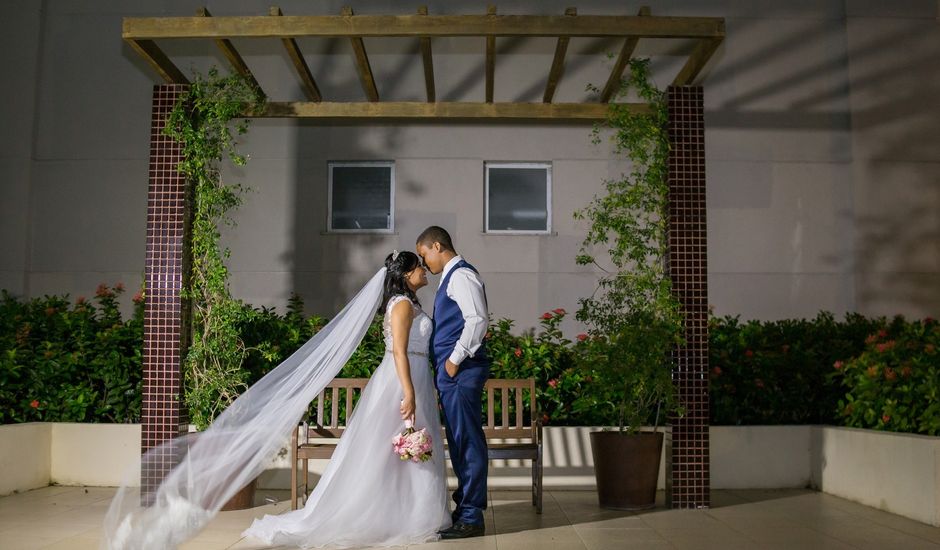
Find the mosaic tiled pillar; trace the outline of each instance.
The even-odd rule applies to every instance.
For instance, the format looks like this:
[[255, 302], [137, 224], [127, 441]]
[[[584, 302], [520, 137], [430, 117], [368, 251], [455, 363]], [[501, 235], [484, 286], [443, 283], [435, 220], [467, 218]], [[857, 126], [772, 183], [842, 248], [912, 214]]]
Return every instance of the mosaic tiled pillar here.
[[705, 150], [704, 145], [703, 90], [698, 86], [670, 86], [667, 91], [670, 141], [669, 182], [668, 270], [685, 316], [685, 345], [675, 350], [673, 378], [680, 403], [686, 409], [683, 418], [670, 418], [671, 432], [666, 445], [671, 458], [667, 462], [667, 503], [673, 508], [704, 508], [710, 505], [708, 352], [708, 325]]
[[[188, 420], [182, 401], [182, 383], [181, 358], [186, 346], [187, 331], [181, 296], [188, 260], [184, 245], [188, 228], [187, 187], [185, 178], [176, 171], [182, 156], [181, 146], [163, 132], [167, 117], [182, 94], [188, 89], [187, 85], [167, 84], [154, 86], [152, 109], [147, 217], [145, 281], [146, 296], [144, 318], [142, 432], [141, 449], [142, 453], [178, 436], [185, 431]], [[141, 466], [141, 483], [143, 499], [162, 480], [166, 472], [175, 465], [177, 457], [170, 451], [163, 452], [155, 451]]]

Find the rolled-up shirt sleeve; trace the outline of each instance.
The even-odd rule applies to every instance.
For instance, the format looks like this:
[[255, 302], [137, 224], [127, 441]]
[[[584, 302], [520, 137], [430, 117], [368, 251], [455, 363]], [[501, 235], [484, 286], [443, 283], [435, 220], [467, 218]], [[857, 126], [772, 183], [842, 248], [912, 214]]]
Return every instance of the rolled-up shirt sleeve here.
[[467, 268], [459, 268], [451, 275], [450, 282], [446, 291], [448, 296], [456, 302], [464, 318], [464, 327], [449, 360], [456, 365], [460, 365], [466, 358], [474, 355], [482, 344], [486, 332], [488, 320], [488, 310], [482, 281], [477, 273]]

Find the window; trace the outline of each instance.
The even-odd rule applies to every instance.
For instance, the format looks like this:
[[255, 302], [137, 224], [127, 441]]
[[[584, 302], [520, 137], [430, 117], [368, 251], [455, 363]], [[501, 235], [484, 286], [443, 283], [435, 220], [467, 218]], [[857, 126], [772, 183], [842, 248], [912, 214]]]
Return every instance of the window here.
[[394, 162], [329, 162], [328, 232], [366, 232], [389, 233], [394, 230]]
[[485, 232], [490, 233], [520, 233], [543, 234], [551, 232], [551, 165], [546, 163], [486, 163], [485, 203]]

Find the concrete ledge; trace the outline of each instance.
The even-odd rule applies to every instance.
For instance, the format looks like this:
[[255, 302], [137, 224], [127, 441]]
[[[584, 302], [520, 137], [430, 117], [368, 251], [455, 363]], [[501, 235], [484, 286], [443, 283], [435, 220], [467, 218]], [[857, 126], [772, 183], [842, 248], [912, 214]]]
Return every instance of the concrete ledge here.
[[0, 425], [0, 485], [0, 495], [47, 486], [50, 482], [52, 425], [48, 423], [24, 423]]
[[52, 423], [51, 464], [49, 475], [51, 483], [66, 485], [119, 486], [126, 477], [133, 486], [139, 486], [141, 429], [141, 424], [108, 424]]
[[827, 426], [812, 426], [813, 446], [813, 486], [821, 491], [866, 505], [940, 527], [940, 437], [936, 437]]
[[[710, 432], [712, 489], [811, 488], [940, 527], [940, 437], [934, 437], [826, 426], [712, 426]], [[139, 482], [140, 425], [45, 423], [0, 425], [0, 495], [36, 488], [50, 484], [118, 486], [126, 476], [132, 485]], [[545, 427], [545, 487], [550, 490], [592, 488], [595, 484], [589, 434], [595, 427]], [[531, 482], [529, 461], [503, 460], [491, 462], [489, 483], [492, 488], [527, 488]], [[265, 489], [289, 489], [290, 473], [286, 437], [283, 452], [272, 458], [258, 485]], [[311, 483], [315, 483], [329, 461], [310, 461]], [[659, 487], [664, 488], [665, 456], [660, 471]], [[451, 472], [450, 485], [457, 483]]]

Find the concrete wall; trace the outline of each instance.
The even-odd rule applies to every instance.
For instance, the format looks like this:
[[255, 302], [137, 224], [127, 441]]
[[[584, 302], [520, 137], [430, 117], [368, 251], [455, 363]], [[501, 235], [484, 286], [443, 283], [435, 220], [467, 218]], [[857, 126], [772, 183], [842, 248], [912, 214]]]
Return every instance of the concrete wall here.
[[59, 484], [72, 485], [117, 486], [126, 480], [133, 486], [139, 485], [140, 475], [140, 454], [141, 426], [137, 424], [106, 424], [52, 423], [50, 482]]
[[813, 486], [824, 492], [940, 527], [940, 438], [848, 428], [824, 427], [812, 427]]
[[[940, 438], [827, 426], [714, 426], [710, 427], [711, 489], [762, 489], [808, 487], [940, 527]], [[140, 425], [75, 424], [71, 423], [28, 423], [0, 426], [0, 495], [40, 487], [48, 484], [114, 486], [124, 482], [135, 487], [139, 482]], [[550, 490], [594, 488], [595, 482], [589, 434], [595, 427], [545, 427], [544, 484]], [[500, 460], [490, 462], [488, 486], [492, 488], [526, 489], [531, 484], [531, 471], [528, 461]], [[289, 495], [290, 473], [286, 438], [284, 452], [272, 458], [257, 485], [269, 493]], [[311, 485], [316, 483], [329, 461], [311, 460], [309, 465]], [[664, 488], [665, 455], [659, 475], [659, 489]], [[450, 486], [457, 486], [451, 471]]]
[[[706, 98], [710, 299], [716, 313], [768, 319], [814, 315], [819, 310], [940, 315], [940, 164], [935, 153], [940, 143], [940, 75], [934, 69], [940, 57], [936, 2], [823, 1], [749, 2], [679, 0], [652, 4], [654, 14], [725, 16], [728, 37], [705, 72]], [[591, 146], [588, 127], [576, 125], [461, 124], [365, 125], [259, 120], [242, 146], [252, 159], [244, 170], [229, 171], [255, 189], [236, 216], [239, 226], [224, 233], [232, 252], [233, 291], [253, 304], [282, 306], [292, 291], [305, 297], [309, 312], [332, 315], [393, 248], [410, 248], [418, 231], [433, 222], [451, 228], [461, 251], [485, 273], [493, 314], [516, 319], [519, 327], [535, 326], [538, 314], [555, 306], [575, 310], [578, 298], [592, 292], [596, 274], [573, 263], [585, 226], [570, 217], [610, 178], [629, 168], [604, 146]], [[157, 77], [120, 38], [121, 17], [135, 15], [189, 15], [206, 2], [181, 0], [135, 3], [18, 0], [4, 11], [1, 56], [10, 78], [2, 89], [0, 145], [0, 287], [31, 296], [57, 292], [89, 296], [99, 282], [139, 284], [143, 270], [150, 90]], [[398, 226], [394, 235], [325, 235], [327, 161], [359, 159], [396, 161]], [[553, 166], [553, 234], [549, 236], [496, 236], [483, 234], [483, 165], [488, 160], [549, 161]], [[498, 40], [495, 100], [539, 101], [555, 45], [551, 39]], [[444, 39], [434, 41], [438, 98], [479, 101], [483, 97], [482, 40]], [[423, 100], [423, 79], [416, 42], [365, 40], [383, 99]], [[326, 98], [363, 99], [347, 41], [301, 40], [301, 46]], [[556, 101], [582, 101], [585, 83], [603, 84], [610, 64], [604, 54], [620, 47], [615, 40], [572, 40]], [[289, 59], [278, 41], [235, 41], [272, 99], [303, 99]], [[183, 70], [226, 64], [212, 44], [181, 41], [163, 45]], [[656, 81], [667, 85], [687, 48], [644, 39], [636, 54], [653, 57]], [[267, 14], [268, 3], [257, 0], [207, 3], [213, 14]], [[503, 13], [562, 13], [568, 2], [552, 0], [499, 6]], [[309, 3], [295, 0], [279, 3], [286, 13], [338, 13], [342, 2]], [[484, 2], [429, 2], [430, 13], [483, 13]], [[637, 6], [606, 0], [579, 7], [581, 13], [634, 13]], [[365, 1], [355, 5], [358, 13], [404, 13], [410, 11], [391, 1]]]
[[17, 491], [24, 491], [48, 485], [50, 481], [51, 459], [52, 424], [44, 423], [0, 424], [0, 495], [5, 495]]

